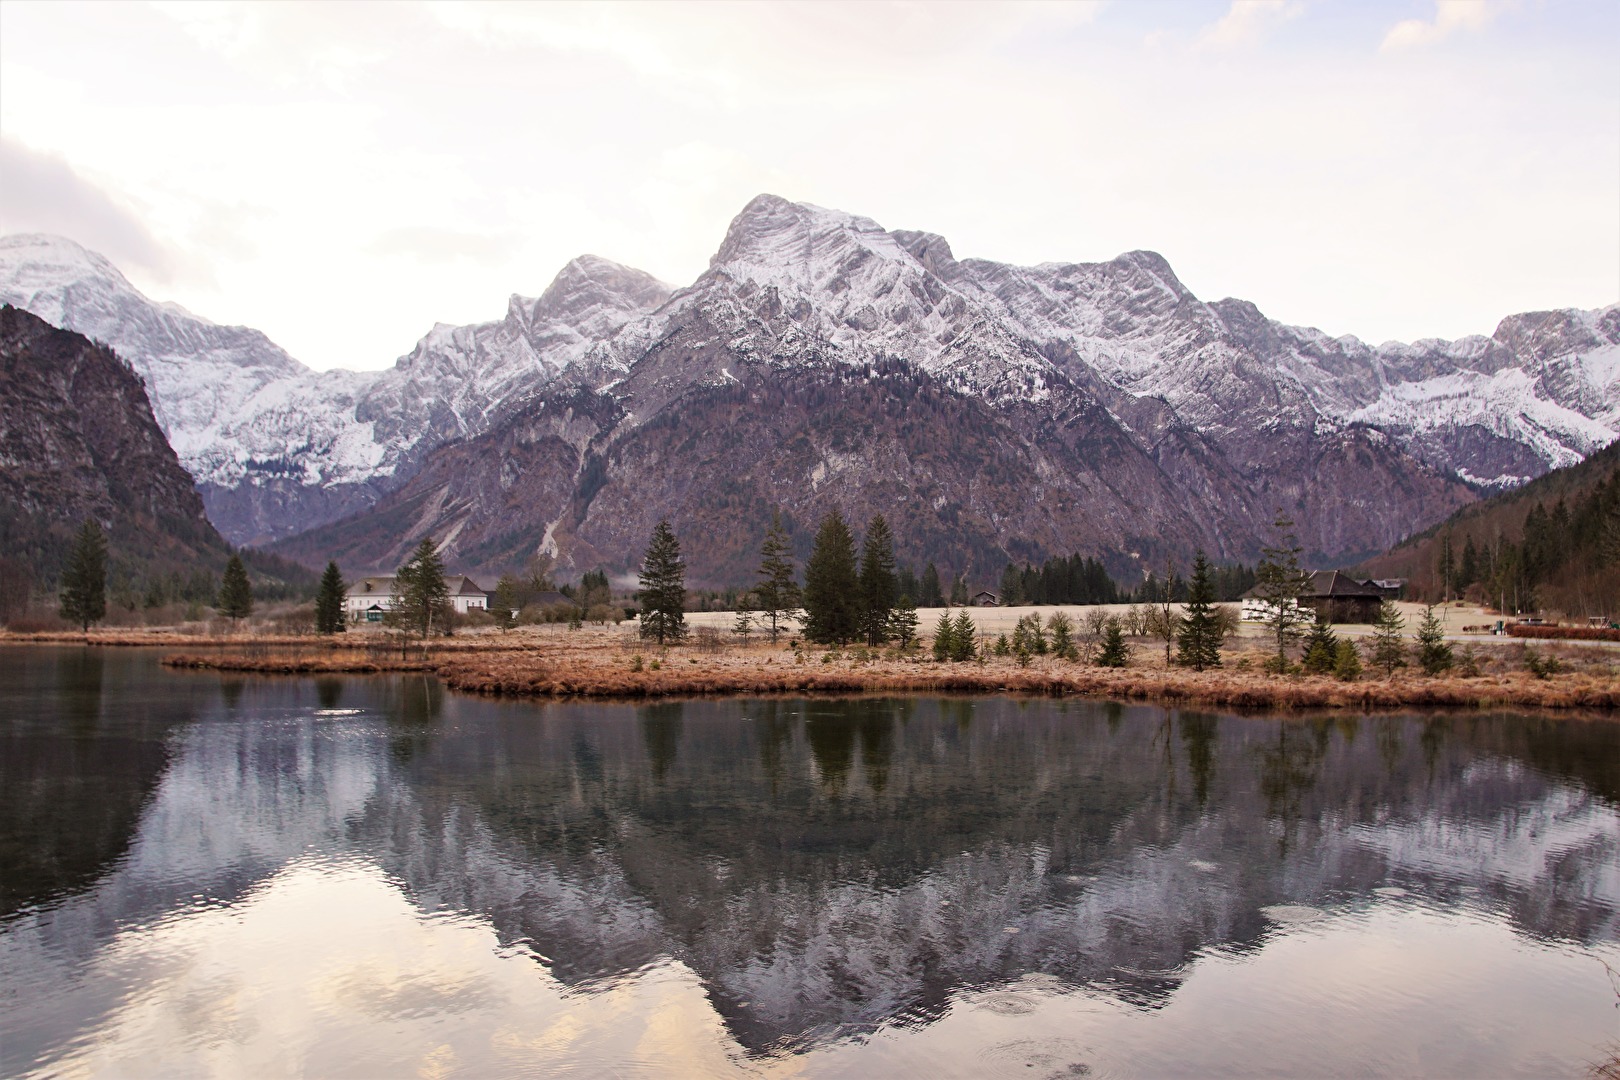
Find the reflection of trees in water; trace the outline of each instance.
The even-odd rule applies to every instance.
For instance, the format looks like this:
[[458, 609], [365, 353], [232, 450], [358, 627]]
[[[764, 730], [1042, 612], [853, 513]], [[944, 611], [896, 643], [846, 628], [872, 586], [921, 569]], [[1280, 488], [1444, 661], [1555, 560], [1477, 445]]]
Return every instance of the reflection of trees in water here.
[[246, 687], [247, 680], [239, 676], [220, 676], [219, 685], [221, 699], [228, 711], [235, 711], [238, 707]]
[[128, 849], [147, 801], [160, 782], [169, 757], [168, 738], [171, 730], [193, 719], [193, 702], [185, 694], [156, 708], [148, 699], [133, 707], [120, 691], [148, 689], [129, 674], [146, 661], [126, 654], [109, 663], [103, 650], [85, 648], [37, 653], [6, 671], [7, 693], [18, 714], [0, 719], [0, 919], [27, 905], [48, 900], [89, 885]]
[[1326, 718], [1309, 721], [1276, 720], [1276, 740], [1258, 749], [1258, 787], [1265, 801], [1267, 817], [1280, 822], [1279, 851], [1286, 856], [1294, 826], [1302, 816], [1304, 797], [1315, 787], [1332, 735], [1332, 722]]
[[63, 715], [73, 730], [86, 735], [97, 727], [102, 717], [103, 688], [105, 669], [105, 657], [100, 649], [82, 648], [65, 652], [56, 659], [56, 685]]
[[667, 702], [644, 706], [638, 709], [643, 742], [652, 775], [657, 780], [662, 780], [676, 762], [683, 734], [684, 702]]
[[762, 770], [769, 781], [772, 793], [779, 792], [786, 775], [788, 751], [792, 741], [794, 724], [792, 710], [785, 709], [780, 701], [772, 699], [758, 702], [748, 707], [753, 716], [755, 727], [754, 731]]
[[844, 790], [849, 770], [853, 762], [857, 720], [842, 707], [820, 705], [807, 711], [805, 725], [806, 740], [812, 753], [823, 790], [831, 794], [838, 794]]
[[867, 782], [875, 794], [882, 794], [887, 785], [890, 765], [894, 750], [895, 710], [891, 702], [881, 700], [869, 700], [861, 703], [858, 710], [862, 763]]
[[1192, 780], [1194, 797], [1200, 809], [1207, 804], [1211, 779], [1213, 775], [1215, 745], [1218, 732], [1219, 719], [1217, 714], [1183, 711], [1179, 715], [1180, 733], [1188, 768]]
[[323, 677], [314, 679], [317, 699], [323, 709], [333, 709], [337, 707], [341, 700], [346, 679], [339, 677]]
[[430, 747], [434, 736], [437, 722], [443, 710], [444, 687], [435, 676], [424, 674], [404, 674], [388, 682], [384, 697], [384, 709], [390, 731], [389, 742], [390, 753], [396, 762], [403, 765]]

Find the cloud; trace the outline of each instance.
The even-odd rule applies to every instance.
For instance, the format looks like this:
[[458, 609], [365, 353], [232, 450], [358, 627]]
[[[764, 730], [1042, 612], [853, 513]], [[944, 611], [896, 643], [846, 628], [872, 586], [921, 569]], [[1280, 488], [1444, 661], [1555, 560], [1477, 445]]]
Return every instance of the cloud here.
[[509, 235], [429, 227], [401, 227], [384, 232], [365, 248], [367, 253], [386, 257], [401, 256], [410, 257], [426, 263], [439, 263], [460, 260], [486, 261], [506, 258], [520, 246], [515, 238]]
[[1435, 16], [1431, 22], [1413, 18], [1399, 22], [1387, 32], [1380, 49], [1385, 52], [1429, 45], [1442, 41], [1458, 30], [1478, 31], [1484, 28], [1500, 11], [1502, 5], [1490, 3], [1485, 0], [1437, 0]]
[[1230, 9], [1220, 20], [1206, 28], [1199, 36], [1198, 43], [1201, 47], [1218, 49], [1251, 46], [1257, 43], [1279, 25], [1298, 16], [1304, 9], [1304, 4], [1293, 0], [1233, 0]]
[[141, 221], [138, 214], [77, 173], [64, 158], [34, 150], [17, 140], [0, 137], [0, 232], [47, 232], [66, 236], [112, 260], [116, 266], [141, 268], [156, 281], [173, 282], [179, 268], [177, 255], [158, 241]]

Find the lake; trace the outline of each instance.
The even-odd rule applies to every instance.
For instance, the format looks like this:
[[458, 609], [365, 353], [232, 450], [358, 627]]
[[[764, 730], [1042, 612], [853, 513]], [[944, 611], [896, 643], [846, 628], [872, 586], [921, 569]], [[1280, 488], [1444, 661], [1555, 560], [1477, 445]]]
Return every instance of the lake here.
[[635, 705], [504, 702], [448, 694], [431, 676], [252, 678], [164, 671], [151, 651], [0, 647], [0, 1073], [10, 1076], [776, 1076], [852, 1077], [1581, 1076], [1620, 1039], [1620, 942], [1620, 723], [1510, 714], [1259, 717], [1076, 700], [963, 699], [707, 700]]

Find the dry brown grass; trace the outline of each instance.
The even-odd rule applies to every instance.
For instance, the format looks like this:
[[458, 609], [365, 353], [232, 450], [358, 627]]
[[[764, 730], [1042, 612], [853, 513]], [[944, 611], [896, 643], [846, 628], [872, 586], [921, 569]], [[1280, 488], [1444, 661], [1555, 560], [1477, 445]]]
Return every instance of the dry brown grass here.
[[[1349, 684], [1325, 677], [1277, 677], [1260, 672], [1253, 650], [1229, 651], [1225, 668], [1203, 673], [1164, 667], [1157, 647], [1137, 647], [1132, 668], [1114, 670], [1042, 657], [1024, 668], [1008, 657], [981, 663], [937, 664], [920, 656], [805, 650], [800, 657], [781, 645], [725, 643], [714, 649], [678, 648], [663, 652], [635, 638], [633, 627], [591, 627], [571, 632], [559, 626], [464, 634], [401, 651], [398, 637], [360, 632], [329, 638], [266, 635], [235, 638], [103, 631], [89, 635], [92, 644], [169, 645], [183, 648], [163, 661], [173, 667], [290, 674], [434, 670], [450, 687], [464, 692], [521, 697], [651, 698], [749, 694], [996, 693], [1145, 700], [1245, 709], [1380, 709], [1411, 707], [1580, 709], [1611, 716], [1620, 705], [1620, 680], [1606, 652], [1571, 662], [1574, 669], [1540, 680], [1520, 670], [1517, 645], [1480, 653], [1482, 676], [1426, 678], [1409, 670], [1389, 679], [1369, 677]], [[34, 635], [25, 640], [86, 642], [85, 635]]]

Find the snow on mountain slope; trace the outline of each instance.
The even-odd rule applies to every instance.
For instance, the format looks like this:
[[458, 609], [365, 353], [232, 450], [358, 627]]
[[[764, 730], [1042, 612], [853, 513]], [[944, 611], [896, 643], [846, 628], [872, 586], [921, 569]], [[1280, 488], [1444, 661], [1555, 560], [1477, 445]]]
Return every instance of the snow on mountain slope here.
[[0, 238], [0, 300], [110, 345], [143, 375], [163, 431], [202, 491], [216, 525], [237, 543], [290, 534], [366, 505], [433, 445], [483, 430], [500, 407], [542, 385], [633, 316], [661, 304], [669, 289], [647, 275], [588, 255], [569, 263], [540, 298], [511, 297], [505, 319], [466, 327], [437, 326], [389, 370], [313, 372], [254, 329], [218, 326], [175, 305], [156, 303], [140, 293], [105, 259], [62, 237], [20, 235]]

